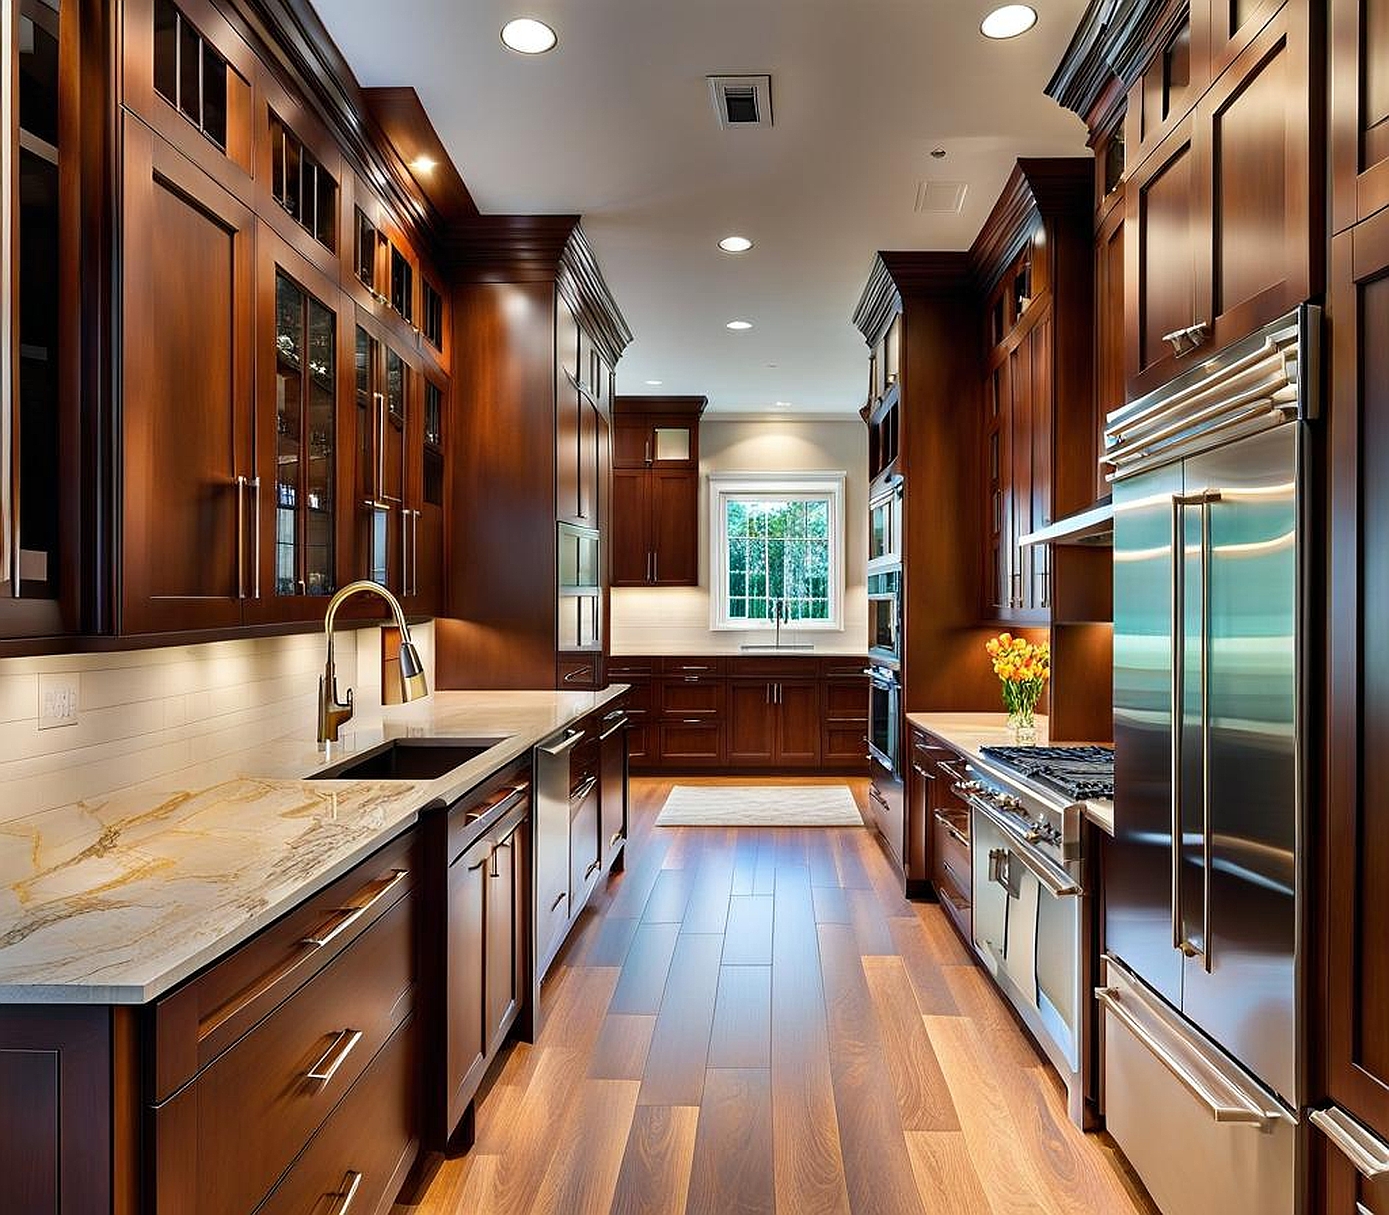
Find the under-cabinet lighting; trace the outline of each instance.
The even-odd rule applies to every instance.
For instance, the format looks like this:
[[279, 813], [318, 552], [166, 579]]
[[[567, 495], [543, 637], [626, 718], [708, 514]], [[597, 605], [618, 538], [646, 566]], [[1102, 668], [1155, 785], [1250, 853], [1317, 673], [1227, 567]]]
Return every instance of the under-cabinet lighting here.
[[1037, 11], [1030, 6], [1021, 4], [1010, 4], [999, 7], [985, 16], [981, 24], [981, 33], [988, 38], [999, 40], [1009, 39], [1025, 33], [1035, 25], [1037, 20]]
[[420, 155], [410, 162], [409, 168], [414, 172], [427, 174], [433, 171], [437, 166], [437, 162], [431, 157], [427, 155]]
[[545, 53], [557, 44], [557, 35], [552, 27], [534, 18], [524, 17], [514, 19], [506, 23], [501, 32], [501, 40], [508, 48], [521, 54], [534, 55]]

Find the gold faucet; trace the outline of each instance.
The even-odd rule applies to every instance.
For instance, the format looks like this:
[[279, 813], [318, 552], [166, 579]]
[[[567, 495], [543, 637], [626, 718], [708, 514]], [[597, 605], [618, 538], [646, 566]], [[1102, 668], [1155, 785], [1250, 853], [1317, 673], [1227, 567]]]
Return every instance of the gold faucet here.
[[401, 604], [389, 590], [374, 581], [358, 580], [345, 586], [335, 593], [328, 605], [325, 617], [326, 655], [325, 670], [320, 678], [318, 705], [318, 742], [321, 751], [329, 741], [338, 741], [340, 728], [354, 715], [353, 691], [348, 689], [346, 702], [338, 702], [334, 662], [334, 620], [337, 609], [345, 600], [360, 592], [374, 593], [387, 601], [401, 636], [399, 660], [402, 700], [407, 702], [424, 697], [430, 692], [418, 652], [412, 642]]

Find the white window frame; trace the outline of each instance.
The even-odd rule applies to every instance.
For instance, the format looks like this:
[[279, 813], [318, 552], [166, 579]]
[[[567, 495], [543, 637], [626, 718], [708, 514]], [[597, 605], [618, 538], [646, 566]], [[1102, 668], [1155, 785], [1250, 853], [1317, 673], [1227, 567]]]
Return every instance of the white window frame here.
[[828, 583], [829, 619], [819, 621], [797, 620], [782, 625], [788, 631], [844, 632], [845, 581], [845, 519], [844, 510], [847, 476], [845, 471], [808, 471], [778, 473], [756, 472], [721, 472], [708, 474], [710, 558], [710, 627], [712, 631], [774, 632], [776, 622], [729, 619], [728, 608], [726, 500], [741, 497], [794, 500], [823, 497], [829, 504], [830, 567]]

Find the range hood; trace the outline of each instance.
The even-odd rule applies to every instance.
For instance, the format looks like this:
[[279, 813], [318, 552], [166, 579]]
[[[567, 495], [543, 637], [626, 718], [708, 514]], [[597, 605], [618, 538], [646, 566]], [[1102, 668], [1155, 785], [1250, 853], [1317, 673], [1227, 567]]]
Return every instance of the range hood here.
[[1107, 498], [1085, 510], [1070, 515], [1036, 531], [1023, 535], [1019, 540], [1020, 547], [1043, 544], [1062, 545], [1113, 546], [1113, 499]]

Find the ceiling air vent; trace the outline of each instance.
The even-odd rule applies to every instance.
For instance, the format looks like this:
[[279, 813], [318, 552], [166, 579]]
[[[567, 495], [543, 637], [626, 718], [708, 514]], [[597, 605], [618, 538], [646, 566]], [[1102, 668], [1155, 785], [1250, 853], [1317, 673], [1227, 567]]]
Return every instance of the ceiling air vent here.
[[773, 122], [769, 75], [745, 75], [741, 76], [712, 76], [708, 78], [712, 101], [721, 127], [726, 129], [759, 126], [771, 126]]
[[952, 213], [957, 214], [961, 212], [967, 190], [967, 183], [948, 181], [922, 181], [918, 183], [914, 210], [919, 213]]

